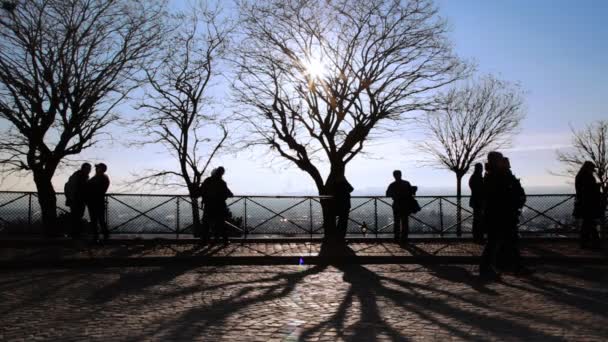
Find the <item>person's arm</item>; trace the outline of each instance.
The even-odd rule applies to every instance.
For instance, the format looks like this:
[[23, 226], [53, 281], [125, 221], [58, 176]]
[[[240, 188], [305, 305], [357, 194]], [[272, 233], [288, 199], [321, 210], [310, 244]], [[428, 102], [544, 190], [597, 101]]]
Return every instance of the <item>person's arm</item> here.
[[110, 185], [110, 180], [108, 176], [104, 177], [103, 187], [102, 192], [104, 195], [106, 194], [108, 189]]
[[347, 181], [346, 182], [346, 186], [348, 193], [352, 193], [354, 189], [351, 184]]
[[386, 191], [386, 197], [390, 197], [392, 198], [394, 193], [394, 189], [393, 184], [395, 183], [391, 183], [388, 187]]

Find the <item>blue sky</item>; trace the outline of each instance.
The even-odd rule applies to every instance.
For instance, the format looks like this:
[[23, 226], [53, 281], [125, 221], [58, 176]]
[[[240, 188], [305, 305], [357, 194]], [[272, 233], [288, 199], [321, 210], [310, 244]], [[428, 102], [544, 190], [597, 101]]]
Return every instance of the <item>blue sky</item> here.
[[[526, 94], [526, 107], [527, 117], [511, 149], [505, 150], [511, 159], [514, 170], [528, 189], [547, 186], [569, 190], [568, 179], [549, 174], [562, 168], [555, 158], [555, 148], [567, 148], [570, 142], [570, 125], [579, 128], [595, 120], [608, 117], [608, 26], [604, 23], [608, 15], [608, 1], [526, 1], [516, 0], [504, 1], [436, 0], [441, 15], [449, 21], [454, 48], [460, 56], [476, 61], [480, 73], [493, 73], [506, 80], [520, 83]], [[422, 165], [419, 161], [423, 157], [411, 149], [411, 142], [417, 138], [416, 133], [407, 132], [400, 136], [373, 142], [367, 149], [373, 159], [361, 155], [349, 165], [347, 176], [359, 193], [380, 194], [391, 179], [391, 171], [398, 168], [403, 170], [405, 177], [431, 192], [433, 188], [441, 188], [441, 192], [455, 192], [454, 177], [450, 172]], [[215, 164], [223, 164], [227, 170], [226, 179], [236, 194], [253, 194], [314, 193], [314, 185], [307, 175], [285, 163], [268, 157], [265, 151], [249, 151], [235, 155], [220, 156]], [[152, 148], [138, 150], [115, 143], [107, 146], [95, 148], [83, 153], [82, 159], [106, 161], [110, 168], [109, 173], [113, 180], [112, 192], [132, 192], [137, 189], [120, 185], [137, 169], [160, 167], [172, 162], [169, 157]], [[29, 176], [19, 179], [13, 177], [3, 180], [0, 189], [21, 190], [33, 190]], [[61, 189], [70, 170], [64, 170], [55, 177], [56, 189]]]

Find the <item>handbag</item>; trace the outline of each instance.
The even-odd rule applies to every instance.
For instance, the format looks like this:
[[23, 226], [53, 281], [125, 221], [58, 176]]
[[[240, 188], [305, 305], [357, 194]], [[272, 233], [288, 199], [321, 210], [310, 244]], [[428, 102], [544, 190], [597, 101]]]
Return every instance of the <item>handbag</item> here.
[[415, 214], [421, 210], [421, 208], [417, 200], [412, 196], [410, 200], [410, 212]]

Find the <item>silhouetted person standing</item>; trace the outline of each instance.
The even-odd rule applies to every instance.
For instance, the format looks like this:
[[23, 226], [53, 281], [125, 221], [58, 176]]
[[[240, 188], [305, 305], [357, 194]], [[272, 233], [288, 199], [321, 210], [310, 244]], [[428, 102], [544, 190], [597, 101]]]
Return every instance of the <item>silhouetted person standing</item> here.
[[504, 241], [498, 253], [497, 260], [497, 265], [500, 270], [511, 271], [520, 274], [527, 274], [531, 271], [523, 266], [520, 254], [518, 224], [522, 209], [526, 202], [526, 195], [520, 181], [512, 172], [510, 162], [508, 158], [504, 158], [503, 161], [508, 180], [508, 193], [509, 195], [507, 204], [511, 214], [508, 221], [508, 227]]
[[[226, 183], [222, 178], [225, 172], [224, 167], [218, 167], [217, 169], [213, 170], [211, 176], [205, 179], [202, 185], [202, 198], [204, 210], [204, 220], [208, 221], [206, 226], [203, 222], [203, 227], [209, 227], [206, 229], [211, 229], [215, 237], [215, 241], [219, 241], [219, 236], [222, 235], [224, 242], [228, 242], [228, 233], [225, 227], [225, 220], [227, 216], [228, 210], [226, 203], [227, 198], [232, 197], [233, 193], [229, 189]], [[208, 231], [203, 232], [203, 238], [207, 239], [209, 235]]]
[[104, 240], [109, 239], [109, 231], [107, 225], [105, 214], [105, 196], [110, 184], [110, 178], [106, 175], [107, 167], [103, 162], [95, 165], [95, 174], [87, 183], [86, 189], [87, 205], [91, 222], [94, 238], [97, 242], [99, 238], [99, 230], [101, 230]]
[[91, 169], [91, 164], [87, 163], [84, 163], [79, 170], [75, 171], [69, 178], [64, 187], [64, 191], [66, 199], [66, 204], [70, 209], [70, 236], [73, 238], [79, 238], [83, 230], [82, 223], [82, 218], [83, 218], [86, 205], [86, 187]]
[[473, 211], [473, 217], [472, 234], [475, 242], [480, 243], [483, 241], [484, 234], [483, 221], [483, 165], [480, 163], [476, 163], [474, 167], [474, 171], [472, 175], [469, 179], [469, 187], [471, 191], [471, 195], [469, 204]]
[[351, 205], [351, 194], [354, 189], [344, 176], [340, 176], [327, 186], [328, 187], [333, 198], [333, 208], [335, 217], [337, 217], [336, 233], [335, 237], [336, 241], [344, 241], [347, 232], [349, 216]]
[[510, 181], [503, 155], [498, 152], [493, 151], [488, 153], [486, 167], [486, 175], [483, 183], [484, 187], [483, 198], [485, 206], [484, 210], [485, 214], [485, 225], [487, 232], [487, 241], [481, 257], [480, 268], [480, 276], [489, 279], [495, 279], [499, 276], [496, 270], [498, 253], [504, 242], [510, 227], [510, 222], [512, 218], [512, 213], [510, 207], [510, 192], [509, 194]]
[[592, 161], [585, 161], [575, 178], [575, 185], [576, 193], [574, 215], [577, 219], [582, 219], [582, 223], [580, 231], [580, 244], [581, 248], [587, 248], [591, 247], [595, 248], [599, 247], [599, 236], [595, 226], [597, 221], [602, 215], [601, 194], [600, 187], [594, 175], [595, 165]]
[[396, 180], [389, 185], [386, 191], [386, 196], [392, 198], [393, 202], [392, 206], [394, 217], [394, 239], [398, 242], [407, 242], [409, 231], [409, 216], [411, 212], [411, 208], [412, 198], [414, 194], [413, 188], [409, 182], [402, 179], [402, 174], [400, 170], [395, 170], [392, 175]]

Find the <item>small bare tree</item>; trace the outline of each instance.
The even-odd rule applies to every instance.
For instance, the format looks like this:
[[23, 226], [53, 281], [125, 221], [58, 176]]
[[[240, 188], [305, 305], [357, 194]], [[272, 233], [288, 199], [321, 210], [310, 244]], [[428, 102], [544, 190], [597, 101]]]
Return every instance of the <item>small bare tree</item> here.
[[9, 2], [0, 9], [0, 119], [8, 124], [0, 139], [0, 160], [6, 172], [31, 170], [37, 188], [43, 223], [48, 233], [53, 229], [56, 219], [56, 196], [51, 180], [59, 164], [68, 156], [77, 154], [96, 143], [102, 130], [117, 118], [115, 108], [138, 83], [136, 77], [141, 63], [156, 45], [162, 31], [159, 19], [164, 6], [158, 1], [138, 0], [30, 0]]
[[558, 160], [566, 165], [566, 171], [570, 176], [575, 176], [585, 161], [591, 161], [596, 165], [597, 175], [600, 184], [602, 195], [602, 204], [603, 212], [605, 213], [608, 200], [608, 121], [604, 120], [599, 120], [578, 131], [573, 128], [572, 133], [573, 136], [572, 141], [573, 151], [558, 151], [557, 156]]
[[491, 76], [487, 76], [461, 87], [454, 87], [446, 93], [438, 95], [438, 102], [442, 104], [439, 110], [428, 111], [423, 123], [427, 133], [427, 139], [418, 145], [422, 151], [430, 155], [439, 166], [454, 172], [456, 176], [457, 214], [457, 234], [461, 236], [461, 185], [463, 176], [467, 173], [473, 163], [478, 160], [489, 151], [505, 146], [517, 130], [524, 116], [522, 111], [523, 97], [518, 87], [499, 80]]
[[[453, 53], [445, 35], [446, 25], [437, 15], [437, 10], [430, 1], [422, 0], [398, 1], [339, 0], [319, 1], [297, 0], [272, 0], [261, 3], [244, 1], [241, 5], [242, 27], [245, 38], [238, 48], [236, 91], [239, 101], [250, 110], [243, 117], [253, 130], [251, 143], [265, 145], [308, 174], [314, 182], [320, 195], [329, 195], [329, 184], [344, 177], [347, 164], [361, 152], [370, 136], [381, 128], [394, 127], [397, 121], [431, 104], [430, 92], [463, 77], [469, 69]], [[335, 223], [329, 211], [332, 205], [322, 201], [325, 235], [332, 235]], [[328, 163], [330, 168], [328, 176], [322, 176], [319, 165]]]
[[174, 31], [163, 44], [161, 54], [156, 62], [151, 64], [146, 70], [149, 85], [143, 101], [137, 108], [145, 110], [145, 115], [135, 121], [139, 131], [147, 137], [138, 144], [161, 144], [176, 161], [174, 167], [161, 170], [151, 170], [146, 174], [138, 176], [135, 182], [159, 186], [178, 185], [187, 188], [191, 204], [194, 232], [200, 231], [200, 213], [197, 199], [200, 195], [203, 177], [213, 158], [223, 146], [228, 134], [227, 128], [220, 122], [218, 117], [212, 114], [211, 99], [207, 94], [211, 87], [212, 81], [221, 75], [220, 70], [221, 60], [226, 53], [230, 29], [228, 22], [218, 20], [221, 11], [217, 8], [211, 8], [201, 3], [190, 8], [189, 13], [177, 13], [172, 16]]

